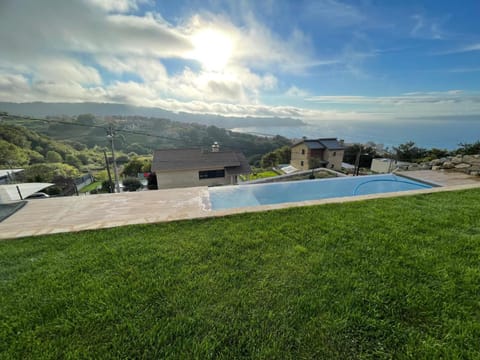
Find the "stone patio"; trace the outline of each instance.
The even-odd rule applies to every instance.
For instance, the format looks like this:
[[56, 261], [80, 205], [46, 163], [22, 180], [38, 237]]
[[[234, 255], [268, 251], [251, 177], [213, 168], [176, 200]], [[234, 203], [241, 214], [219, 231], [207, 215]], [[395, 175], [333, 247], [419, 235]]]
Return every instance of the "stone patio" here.
[[186, 219], [222, 216], [239, 213], [263, 211], [293, 207], [366, 200], [367, 199], [406, 196], [416, 194], [475, 188], [480, 187], [480, 178], [459, 173], [423, 170], [400, 173], [415, 179], [438, 184], [444, 186], [429, 189], [349, 197], [335, 198], [288, 203], [213, 211], [209, 209], [208, 188], [204, 187], [186, 188], [152, 191], [67, 197], [30, 200], [24, 207], [0, 223], [0, 239], [5, 239], [36, 235], [97, 229], [135, 224], [152, 223]]

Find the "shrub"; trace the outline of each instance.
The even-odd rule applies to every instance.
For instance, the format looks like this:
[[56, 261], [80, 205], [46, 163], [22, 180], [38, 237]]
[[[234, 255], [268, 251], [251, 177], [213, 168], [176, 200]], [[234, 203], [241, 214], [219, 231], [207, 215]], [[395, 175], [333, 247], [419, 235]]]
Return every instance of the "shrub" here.
[[141, 188], [142, 188], [143, 185], [142, 184], [137, 178], [130, 177], [123, 180], [124, 191], [136, 191]]

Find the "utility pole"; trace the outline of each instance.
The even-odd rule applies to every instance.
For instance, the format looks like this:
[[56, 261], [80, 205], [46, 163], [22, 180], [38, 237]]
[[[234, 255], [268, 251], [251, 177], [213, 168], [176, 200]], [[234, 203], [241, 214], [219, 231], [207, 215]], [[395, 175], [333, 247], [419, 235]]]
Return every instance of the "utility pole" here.
[[110, 169], [107, 154], [105, 150], [104, 149], [104, 154], [106, 166], [109, 181], [108, 184], [108, 189], [109, 193], [113, 193], [114, 191], [114, 189], [112, 185], [113, 183], [110, 171]]
[[118, 171], [116, 163], [114, 145], [114, 137], [115, 133], [114, 133], [112, 125], [110, 125], [109, 128], [109, 132], [107, 136], [110, 139], [111, 143], [112, 158], [114, 171], [115, 187], [115, 192], [120, 193], [120, 188], [119, 184]]

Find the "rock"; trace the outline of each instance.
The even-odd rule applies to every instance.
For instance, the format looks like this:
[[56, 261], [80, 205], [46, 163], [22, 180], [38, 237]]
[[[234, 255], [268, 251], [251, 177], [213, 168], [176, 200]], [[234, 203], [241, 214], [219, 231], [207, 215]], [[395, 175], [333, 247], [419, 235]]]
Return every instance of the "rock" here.
[[455, 165], [455, 169], [461, 169], [461, 170], [470, 168], [472, 166], [469, 164], [465, 163], [461, 163], [457, 165]]
[[444, 161], [442, 161], [439, 159], [436, 159], [432, 160], [429, 164], [432, 166], [437, 166], [441, 165]]
[[473, 165], [468, 169], [471, 171], [480, 171], [480, 165]]
[[463, 162], [463, 157], [460, 155], [459, 155], [455, 156], [455, 157], [451, 159], [451, 162], [456, 165], [457, 164], [459, 164]]
[[439, 165], [435, 166], [432, 166], [431, 170], [436, 171], [440, 170], [441, 168], [441, 166], [437, 166]]
[[447, 169], [451, 169], [455, 167], [455, 166], [452, 162], [448, 161], [447, 161], [443, 163], [442, 168]]
[[470, 175], [475, 176], [480, 176], [480, 171], [470, 171]]

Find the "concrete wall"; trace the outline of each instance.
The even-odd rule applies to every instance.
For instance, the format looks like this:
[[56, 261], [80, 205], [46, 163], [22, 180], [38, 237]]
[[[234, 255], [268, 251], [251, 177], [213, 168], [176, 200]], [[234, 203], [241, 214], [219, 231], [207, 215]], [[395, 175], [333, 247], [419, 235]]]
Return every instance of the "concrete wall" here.
[[396, 161], [392, 159], [373, 159], [372, 162], [371, 166], [371, 170], [377, 173], [390, 173], [396, 166]]
[[230, 184], [232, 180], [230, 176], [228, 176], [221, 178], [199, 179], [199, 170], [190, 170], [186, 171], [164, 172], [166, 173], [158, 172], [156, 173], [158, 186], [158, 189], [178, 188], [185, 187], [206, 186], [221, 185]]

